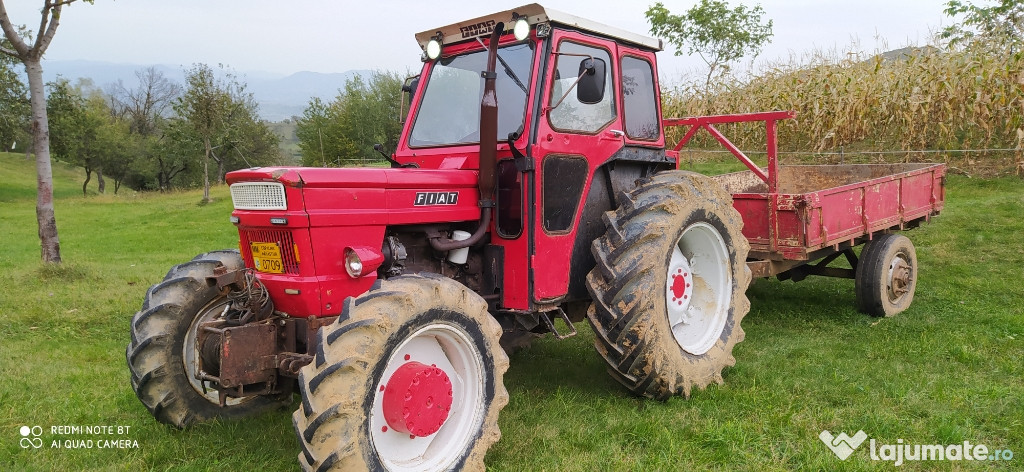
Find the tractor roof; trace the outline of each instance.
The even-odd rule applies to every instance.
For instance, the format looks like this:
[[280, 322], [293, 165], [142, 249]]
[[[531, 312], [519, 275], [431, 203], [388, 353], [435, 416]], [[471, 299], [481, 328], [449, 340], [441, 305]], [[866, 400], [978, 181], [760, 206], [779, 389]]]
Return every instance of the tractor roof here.
[[507, 29], [511, 29], [513, 15], [525, 16], [531, 26], [547, 22], [559, 24], [613, 38], [617, 40], [657, 51], [662, 50], [662, 44], [660, 40], [630, 32], [548, 8], [534, 3], [441, 27], [422, 32], [415, 35], [420, 47], [425, 50], [427, 42], [438, 33], [442, 34], [444, 44], [459, 42], [490, 34], [496, 22], [504, 22]]

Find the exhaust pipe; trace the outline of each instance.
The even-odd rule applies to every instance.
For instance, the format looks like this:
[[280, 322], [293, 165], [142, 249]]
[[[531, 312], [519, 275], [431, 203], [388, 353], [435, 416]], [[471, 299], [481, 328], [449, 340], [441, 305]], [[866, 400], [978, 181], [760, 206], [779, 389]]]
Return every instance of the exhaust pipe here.
[[488, 45], [487, 68], [482, 73], [484, 80], [484, 88], [481, 101], [479, 171], [480, 207], [494, 206], [494, 192], [496, 185], [496, 159], [498, 108], [497, 98], [495, 88], [496, 76], [495, 72], [498, 42], [505, 25], [500, 22], [495, 25]]
[[481, 102], [480, 127], [479, 177], [478, 181], [479, 195], [479, 205], [481, 209], [480, 224], [469, 238], [461, 241], [442, 237], [429, 239], [431, 246], [437, 251], [447, 251], [469, 247], [478, 242], [487, 231], [495, 205], [494, 194], [496, 186], [496, 158], [498, 115], [498, 106], [495, 88], [496, 75], [495, 71], [499, 38], [504, 30], [504, 24], [500, 22], [495, 25], [489, 41], [486, 68], [481, 74], [484, 79], [484, 88]]

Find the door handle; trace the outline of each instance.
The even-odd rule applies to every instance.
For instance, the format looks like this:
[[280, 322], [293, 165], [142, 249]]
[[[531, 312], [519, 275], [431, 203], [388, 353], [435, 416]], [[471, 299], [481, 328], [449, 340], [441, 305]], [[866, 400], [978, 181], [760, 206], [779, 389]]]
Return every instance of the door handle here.
[[605, 139], [616, 140], [622, 139], [625, 135], [623, 131], [614, 129], [603, 132], [601, 139]]

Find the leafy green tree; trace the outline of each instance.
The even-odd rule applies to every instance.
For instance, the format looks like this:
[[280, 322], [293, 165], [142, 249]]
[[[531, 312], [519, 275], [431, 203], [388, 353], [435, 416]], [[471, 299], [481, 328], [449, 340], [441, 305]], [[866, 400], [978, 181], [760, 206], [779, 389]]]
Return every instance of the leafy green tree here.
[[709, 84], [715, 73], [725, 69], [728, 64], [747, 56], [756, 57], [772, 37], [772, 21], [763, 22], [764, 11], [759, 4], [751, 8], [741, 5], [731, 8], [727, 2], [719, 0], [701, 0], [698, 4], [682, 15], [674, 15], [659, 1], [647, 10], [645, 15], [651, 25], [651, 33], [665, 39], [676, 48], [675, 55], [682, 55], [685, 47], [687, 55], [697, 54], [709, 67], [705, 85]]
[[946, 3], [944, 13], [953, 18], [962, 17], [961, 21], [944, 29], [940, 35], [943, 39], [947, 39], [951, 46], [964, 45], [979, 40], [999, 46], [1007, 46], [1013, 50], [1019, 50], [1024, 43], [1024, 0], [998, 0], [995, 5], [987, 6], [979, 6], [970, 1], [951, 0]]
[[209, 162], [213, 158], [218, 164], [218, 181], [222, 182], [224, 173], [243, 166], [238, 162], [245, 162], [246, 166], [276, 163], [280, 158], [280, 152], [277, 147], [278, 139], [258, 117], [258, 106], [244, 84], [229, 72], [222, 72], [220, 77], [206, 64], [198, 64], [186, 72], [186, 89], [183, 95], [176, 100], [173, 106], [176, 113], [186, 126], [176, 128], [172, 134], [173, 140], [185, 148], [197, 142], [202, 144], [202, 179], [204, 191], [203, 202], [210, 202], [209, 191], [210, 183]]
[[65, 78], [47, 84], [50, 90], [47, 102], [51, 138], [50, 147], [56, 157], [83, 167], [86, 174], [82, 189], [85, 196], [93, 173], [97, 173], [98, 193], [105, 193], [104, 170], [113, 169], [116, 190], [124, 176], [121, 171], [129, 167], [134, 156], [126, 151], [130, 146], [129, 128], [126, 121], [113, 115], [108, 104], [108, 97], [88, 82], [80, 82], [73, 87]]
[[317, 98], [312, 99], [302, 117], [297, 120], [296, 134], [301, 152], [303, 165], [316, 166], [337, 166], [380, 161], [381, 157], [373, 148], [375, 144], [382, 144], [385, 149], [395, 149], [401, 130], [400, 116], [402, 78], [395, 72], [374, 72], [367, 83], [359, 75], [347, 81], [337, 97], [328, 104]]
[[359, 162], [359, 149], [355, 144], [346, 134], [346, 125], [339, 108], [333, 103], [324, 103], [319, 97], [313, 97], [303, 114], [296, 122], [296, 133], [302, 157], [302, 166], [334, 166]]
[[206, 203], [210, 202], [209, 191], [210, 186], [209, 175], [209, 163], [213, 146], [212, 142], [226, 132], [226, 117], [230, 108], [228, 88], [238, 85], [233, 76], [223, 80], [216, 77], [213, 70], [206, 64], [197, 64], [191, 69], [186, 71], [187, 90], [173, 106], [178, 115], [187, 121], [191, 129], [203, 144], [203, 183], [204, 193], [202, 202]]
[[230, 105], [226, 121], [225, 133], [215, 142], [211, 155], [218, 164], [217, 182], [223, 183], [227, 171], [247, 167], [277, 164], [281, 161], [281, 152], [279, 146], [279, 137], [258, 115], [258, 106], [253, 96], [242, 89], [237, 89], [228, 96]]
[[[14, 142], [23, 142], [27, 140], [26, 130], [28, 126], [30, 112], [28, 94], [27, 89], [14, 69], [16, 62], [12, 57], [0, 53], [0, 151], [13, 150]], [[9, 43], [5, 40], [0, 41], [0, 47], [9, 47]]]

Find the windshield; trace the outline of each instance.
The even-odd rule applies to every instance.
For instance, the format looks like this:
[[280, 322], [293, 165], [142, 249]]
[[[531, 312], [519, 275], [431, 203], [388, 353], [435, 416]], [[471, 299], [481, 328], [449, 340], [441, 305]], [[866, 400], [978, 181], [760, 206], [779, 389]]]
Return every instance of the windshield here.
[[[459, 144], [470, 144], [479, 142], [480, 103], [483, 91], [483, 79], [480, 73], [486, 69], [487, 50], [474, 52], [439, 60], [431, 70], [409, 139], [409, 147], [437, 146]], [[500, 59], [496, 64], [496, 78], [495, 88], [498, 100], [498, 139], [503, 140], [511, 133], [522, 133], [525, 117], [526, 101], [531, 75], [532, 51], [529, 43], [501, 47], [498, 51]]]

